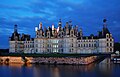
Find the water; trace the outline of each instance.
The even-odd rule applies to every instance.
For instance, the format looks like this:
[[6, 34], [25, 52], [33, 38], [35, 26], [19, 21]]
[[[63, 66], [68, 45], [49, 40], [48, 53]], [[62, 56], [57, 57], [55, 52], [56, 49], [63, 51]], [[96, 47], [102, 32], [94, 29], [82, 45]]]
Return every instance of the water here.
[[120, 65], [118, 64], [114, 64], [109, 60], [111, 59], [106, 59], [100, 63], [99, 64], [95, 63], [88, 65], [34, 65], [36, 64], [31, 65], [27, 65], [15, 64], [4, 65], [0, 65], [0, 77], [120, 77]]

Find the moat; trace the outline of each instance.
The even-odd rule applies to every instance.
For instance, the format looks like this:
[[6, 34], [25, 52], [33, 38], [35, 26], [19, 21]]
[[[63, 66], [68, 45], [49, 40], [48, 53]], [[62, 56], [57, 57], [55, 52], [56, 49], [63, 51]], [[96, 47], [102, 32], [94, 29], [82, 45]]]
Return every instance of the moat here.
[[0, 67], [0, 73], [1, 77], [91, 77], [89, 76], [94, 77], [119, 77], [120, 66], [119, 64], [115, 64], [109, 59], [111, 58], [107, 58], [102, 61], [98, 63], [94, 63], [87, 65], [50, 65], [34, 64], [26, 64], [28, 65], [22, 64], [11, 64], [5, 65], [7, 64], [1, 64]]

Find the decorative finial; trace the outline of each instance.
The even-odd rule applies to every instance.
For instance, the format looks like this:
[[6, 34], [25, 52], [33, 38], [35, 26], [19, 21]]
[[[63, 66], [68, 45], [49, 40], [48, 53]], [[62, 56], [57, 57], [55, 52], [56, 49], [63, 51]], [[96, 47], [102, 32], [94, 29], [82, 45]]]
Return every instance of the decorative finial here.
[[103, 19], [104, 24], [107, 20], [105, 19]]

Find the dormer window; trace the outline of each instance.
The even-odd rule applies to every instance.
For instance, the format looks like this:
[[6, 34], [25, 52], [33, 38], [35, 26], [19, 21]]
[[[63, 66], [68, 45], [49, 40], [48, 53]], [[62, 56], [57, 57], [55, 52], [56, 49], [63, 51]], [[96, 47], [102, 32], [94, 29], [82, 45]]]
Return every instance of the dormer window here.
[[71, 31], [71, 34], [73, 34], [73, 31]]
[[109, 34], [106, 34], [106, 37], [109, 38]]

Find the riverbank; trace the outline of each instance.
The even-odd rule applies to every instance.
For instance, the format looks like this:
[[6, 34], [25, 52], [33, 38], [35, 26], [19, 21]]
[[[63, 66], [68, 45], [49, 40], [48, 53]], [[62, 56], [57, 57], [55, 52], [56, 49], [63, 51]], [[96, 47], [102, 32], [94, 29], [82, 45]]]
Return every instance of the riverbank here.
[[0, 59], [0, 63], [18, 63], [25, 64], [23, 63], [37, 64], [35, 63], [42, 64], [76, 64], [81, 65], [79, 64], [85, 65], [89, 64], [97, 60], [98, 57], [97, 56], [83, 57], [77, 57], [79, 58], [73, 57], [23, 57], [25, 58], [21, 57], [16, 57], [8, 56], [4, 56], [2, 57], [1, 55]]

